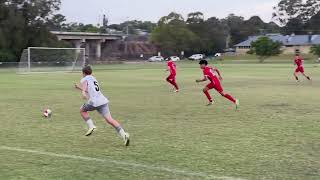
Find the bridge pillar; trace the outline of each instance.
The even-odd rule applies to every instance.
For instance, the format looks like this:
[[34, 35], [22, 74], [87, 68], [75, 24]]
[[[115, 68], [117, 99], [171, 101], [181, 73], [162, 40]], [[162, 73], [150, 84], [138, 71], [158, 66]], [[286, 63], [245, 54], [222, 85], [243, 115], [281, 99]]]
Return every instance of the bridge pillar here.
[[101, 54], [102, 48], [102, 43], [106, 41], [104, 39], [102, 40], [97, 40], [95, 43], [96, 50], [95, 51], [95, 55], [98, 60], [100, 60], [102, 56], [102, 52]]
[[85, 45], [86, 56], [90, 57], [90, 53], [91, 55], [90, 50], [90, 43], [88, 42], [86, 42]]

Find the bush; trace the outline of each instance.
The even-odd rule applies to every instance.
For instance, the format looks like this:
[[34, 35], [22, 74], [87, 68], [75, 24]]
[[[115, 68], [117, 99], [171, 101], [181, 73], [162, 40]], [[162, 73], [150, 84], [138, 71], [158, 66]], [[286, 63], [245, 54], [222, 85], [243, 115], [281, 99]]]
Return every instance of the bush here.
[[261, 37], [256, 41], [252, 42], [251, 47], [252, 47], [250, 51], [251, 51], [259, 57], [260, 61], [261, 62], [262, 62], [266, 59], [271, 56], [279, 55], [281, 52], [281, 48], [282, 44], [280, 42], [276, 42], [271, 39], [267, 37]]
[[311, 49], [311, 53], [319, 57], [320, 57], [320, 45], [314, 45]]
[[5, 50], [0, 50], [0, 62], [16, 62], [17, 60], [14, 54], [9, 51]]

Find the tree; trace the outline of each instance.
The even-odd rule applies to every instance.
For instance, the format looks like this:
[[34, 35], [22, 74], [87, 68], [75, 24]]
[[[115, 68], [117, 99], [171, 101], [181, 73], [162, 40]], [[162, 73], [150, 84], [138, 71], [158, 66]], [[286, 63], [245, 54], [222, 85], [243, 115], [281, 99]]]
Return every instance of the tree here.
[[280, 2], [274, 8], [274, 10], [273, 17], [283, 25], [287, 24], [289, 20], [294, 19], [298, 19], [304, 23], [306, 23], [310, 18], [318, 13], [320, 9], [320, 1], [318, 0], [280, 0]]
[[66, 44], [62, 42], [59, 42], [55, 36], [51, 34], [47, 26], [49, 22], [52, 18], [57, 10], [59, 10], [60, 0], [48, 0], [44, 1], [40, 0], [0, 0], [0, 51], [1, 61], [18, 61], [22, 50], [29, 46], [48, 46], [59, 47], [66, 46]]
[[320, 33], [320, 11], [315, 15], [307, 22], [306, 27], [306, 28], [309, 32]]
[[283, 34], [291, 34], [293, 33], [298, 35], [303, 34], [307, 34], [308, 32], [305, 27], [305, 26], [301, 20], [297, 18], [293, 18], [289, 20], [288, 19], [287, 25], [283, 27], [281, 31], [282, 31]]
[[196, 47], [193, 45], [200, 41], [200, 40], [198, 36], [187, 28], [187, 26], [182, 17], [180, 14], [172, 13], [171, 13], [167, 16], [163, 17], [159, 20], [158, 25], [153, 31], [151, 37], [151, 41], [160, 47], [160, 48], [165, 55], [176, 55], [180, 54], [181, 51], [185, 51], [187, 55], [188, 54], [194, 51], [193, 47]]
[[281, 52], [281, 48], [282, 44], [279, 42], [275, 42], [269, 38], [265, 36], [262, 36], [264, 37], [260, 37], [257, 41], [252, 42], [251, 47], [251, 53], [255, 54], [259, 57], [260, 61], [261, 62], [262, 62], [266, 59], [271, 56], [279, 55]]
[[319, 57], [320, 59], [320, 45], [314, 45], [311, 49], [311, 53]]
[[226, 28], [225, 32], [226, 30], [231, 37], [231, 41], [230, 44], [233, 45], [237, 44], [241, 42], [247, 38], [247, 37], [241, 30], [243, 26], [244, 20], [244, 18], [240, 16], [236, 16], [235, 14], [230, 14], [228, 17], [222, 20], [226, 25], [227, 29]]
[[193, 13], [189, 13], [188, 16], [186, 23], [189, 24], [200, 24], [204, 22], [204, 14], [201, 12], [195, 12]]
[[49, 29], [55, 31], [59, 31], [67, 28], [67, 24], [65, 24], [66, 19], [64, 15], [60, 14], [55, 14], [57, 15], [53, 15], [53, 17], [49, 19], [48, 17], [47, 21], [47, 25]]
[[185, 24], [184, 19], [182, 15], [174, 12], [172, 12], [167, 16], [165, 16], [160, 19], [158, 23], [158, 25], [171, 24]]

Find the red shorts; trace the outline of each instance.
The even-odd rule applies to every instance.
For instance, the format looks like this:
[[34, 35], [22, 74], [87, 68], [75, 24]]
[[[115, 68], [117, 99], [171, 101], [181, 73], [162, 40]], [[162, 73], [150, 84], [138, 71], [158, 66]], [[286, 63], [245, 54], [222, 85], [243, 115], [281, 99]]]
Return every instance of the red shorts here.
[[176, 74], [170, 74], [167, 78], [167, 80], [174, 81], [176, 80]]
[[217, 80], [219, 79], [215, 80], [206, 86], [206, 87], [210, 89], [214, 89], [218, 92], [220, 93], [223, 92], [223, 88], [219, 80]]
[[301, 72], [299, 73], [304, 73], [304, 67], [302, 66], [300, 66], [296, 68], [295, 72], [297, 73]]

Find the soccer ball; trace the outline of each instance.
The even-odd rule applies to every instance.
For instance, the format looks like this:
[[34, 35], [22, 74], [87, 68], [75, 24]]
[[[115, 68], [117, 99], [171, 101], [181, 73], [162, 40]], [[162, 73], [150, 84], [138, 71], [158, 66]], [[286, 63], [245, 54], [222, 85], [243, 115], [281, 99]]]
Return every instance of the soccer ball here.
[[52, 115], [52, 111], [51, 110], [47, 108], [47, 109], [44, 110], [43, 115], [45, 118], [50, 118]]

